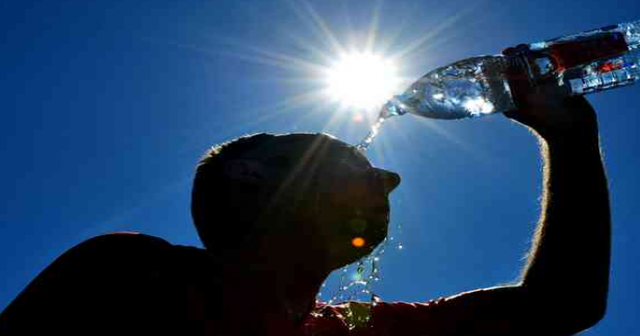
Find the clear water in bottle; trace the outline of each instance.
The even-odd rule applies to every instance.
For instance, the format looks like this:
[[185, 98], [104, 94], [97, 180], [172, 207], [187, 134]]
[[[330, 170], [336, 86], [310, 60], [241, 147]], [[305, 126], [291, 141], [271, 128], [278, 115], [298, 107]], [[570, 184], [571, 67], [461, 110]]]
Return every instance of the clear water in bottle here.
[[403, 94], [395, 96], [382, 107], [378, 117], [367, 136], [357, 147], [364, 151], [374, 139], [385, 120], [394, 116], [410, 113], [430, 118], [443, 119], [457, 119], [482, 116], [515, 108], [508, 84], [503, 75], [507, 66], [507, 62], [504, 56], [480, 56], [466, 59], [430, 72], [411, 85]]
[[466, 59], [430, 72], [417, 81], [403, 94], [395, 97], [384, 106], [381, 112], [383, 117], [410, 113], [430, 118], [443, 119], [457, 119], [482, 116], [515, 108], [508, 84], [503, 75], [508, 65], [504, 56], [481, 56]]
[[382, 108], [377, 119], [366, 138], [356, 147], [365, 151], [377, 134], [385, 120], [394, 116], [410, 113], [430, 118], [443, 119], [457, 119], [482, 116], [515, 108], [508, 84], [502, 75], [506, 69], [507, 63], [504, 56], [483, 56], [466, 59], [430, 72], [417, 81], [404, 93], [389, 100]]
[[568, 95], [583, 95], [632, 84], [640, 79], [640, 20], [606, 27], [536, 43], [510, 48], [516, 52], [502, 55], [472, 57], [431, 71], [410, 86], [403, 94], [395, 96], [382, 107], [376, 122], [367, 136], [358, 146], [362, 151], [366, 149], [378, 133], [383, 122], [390, 117], [409, 113], [429, 118], [444, 119], [457, 119], [478, 117], [516, 109], [506, 72], [512, 71], [516, 65], [521, 71], [522, 77], [532, 85], [557, 85], [560, 91]]

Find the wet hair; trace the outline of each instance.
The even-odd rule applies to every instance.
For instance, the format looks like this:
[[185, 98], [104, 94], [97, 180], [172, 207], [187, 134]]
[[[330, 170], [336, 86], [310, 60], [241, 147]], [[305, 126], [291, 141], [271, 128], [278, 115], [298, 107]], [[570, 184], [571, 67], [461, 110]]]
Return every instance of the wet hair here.
[[[325, 134], [310, 134], [302, 133], [279, 135], [261, 133], [241, 137], [215, 146], [208, 151], [199, 162], [197, 166], [192, 191], [191, 214], [199, 236], [205, 247], [214, 254], [222, 254], [237, 249], [245, 240], [254, 228], [263, 213], [265, 200], [259, 198], [265, 196], [260, 191], [260, 186], [245, 184], [227, 177], [224, 171], [225, 163], [272, 141], [277, 140], [273, 145], [286, 142], [295, 142], [301, 145], [301, 153], [313, 153], [313, 156], [325, 152], [331, 143], [340, 143], [334, 138]], [[228, 190], [240, 188], [245, 199], [243, 203], [229, 201]], [[298, 163], [284, 162], [279, 162], [277, 156], [267, 164], [284, 169], [293, 169]]]

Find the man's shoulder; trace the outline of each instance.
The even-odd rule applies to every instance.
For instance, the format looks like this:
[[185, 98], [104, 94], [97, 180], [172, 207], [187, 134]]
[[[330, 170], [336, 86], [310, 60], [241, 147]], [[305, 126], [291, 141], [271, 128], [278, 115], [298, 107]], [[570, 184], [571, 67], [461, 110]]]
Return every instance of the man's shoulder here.
[[169, 242], [161, 238], [137, 232], [122, 231], [103, 234], [89, 238], [78, 244], [75, 248], [92, 249], [113, 249], [117, 248], [150, 249], [162, 249], [171, 246]]
[[125, 328], [136, 331], [128, 334], [163, 334], [182, 323], [185, 313], [185, 295], [193, 285], [206, 282], [197, 270], [206, 268], [200, 256], [207, 253], [201, 249], [174, 245], [161, 238], [137, 233], [112, 233], [89, 238], [66, 251], [54, 261], [33, 280], [0, 315], [0, 334], [36, 334], [46, 327], [48, 333], [79, 334], [88, 330], [95, 331], [96, 325], [105, 330], [97, 334], [115, 334]]
[[95, 236], [85, 240], [68, 250], [59, 257], [57, 261], [67, 261], [64, 263], [94, 265], [98, 267], [117, 266], [124, 266], [130, 263], [138, 263], [145, 259], [154, 259], [166, 257], [171, 248], [171, 244], [165, 240], [157, 237], [133, 232], [117, 232]]
[[104, 253], [112, 257], [116, 255], [126, 254], [131, 257], [138, 255], [166, 256], [167, 253], [180, 254], [188, 253], [193, 255], [204, 254], [208, 254], [205, 250], [200, 248], [188, 246], [176, 245], [170, 243], [166, 240], [158, 237], [137, 232], [113, 232], [92, 237], [80, 243], [68, 251], [80, 250], [85, 253], [95, 253], [99, 254]]
[[199, 268], [207, 259], [208, 253], [203, 249], [193, 247], [170, 244], [167, 240], [158, 237], [136, 232], [115, 232], [92, 237], [78, 244], [63, 254], [59, 259], [65, 259], [71, 263], [88, 265], [92, 268], [103, 269], [100, 273], [114, 271], [121, 275], [123, 271], [132, 272], [128, 274], [146, 273], [150, 274], [163, 275], [189, 268]]

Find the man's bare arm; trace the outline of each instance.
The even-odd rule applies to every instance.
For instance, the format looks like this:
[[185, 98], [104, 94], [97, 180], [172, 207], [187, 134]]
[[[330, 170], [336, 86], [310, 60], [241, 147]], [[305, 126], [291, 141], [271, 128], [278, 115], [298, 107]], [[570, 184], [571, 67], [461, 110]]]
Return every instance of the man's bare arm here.
[[584, 97], [558, 98], [543, 92], [534, 92], [520, 98], [521, 110], [505, 114], [530, 128], [538, 137], [544, 162], [544, 180], [542, 200], [542, 210], [527, 263], [517, 284], [472, 291], [447, 298], [440, 305], [443, 316], [456, 315], [450, 335], [572, 335], [592, 326], [602, 318], [605, 312], [609, 273], [611, 225], [607, 185], [601, 158], [595, 113]]
[[601, 158], [595, 112], [583, 97], [575, 97], [566, 100], [563, 106], [545, 106], [549, 113], [559, 114], [560, 121], [545, 121], [554, 117], [536, 120], [522, 120], [539, 134], [544, 162], [544, 186], [542, 198], [542, 211], [527, 264], [522, 275], [522, 286], [538, 307], [546, 307], [547, 314], [557, 316], [570, 328], [583, 329], [591, 326], [604, 317], [609, 280], [611, 227], [607, 183]]

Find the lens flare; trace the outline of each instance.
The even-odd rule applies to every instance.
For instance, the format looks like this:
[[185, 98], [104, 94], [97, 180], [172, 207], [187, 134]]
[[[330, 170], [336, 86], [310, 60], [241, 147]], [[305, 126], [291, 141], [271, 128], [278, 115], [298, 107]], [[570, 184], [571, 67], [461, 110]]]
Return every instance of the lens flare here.
[[361, 237], [354, 237], [351, 242], [353, 246], [359, 248], [364, 246], [365, 244], [365, 240]]

